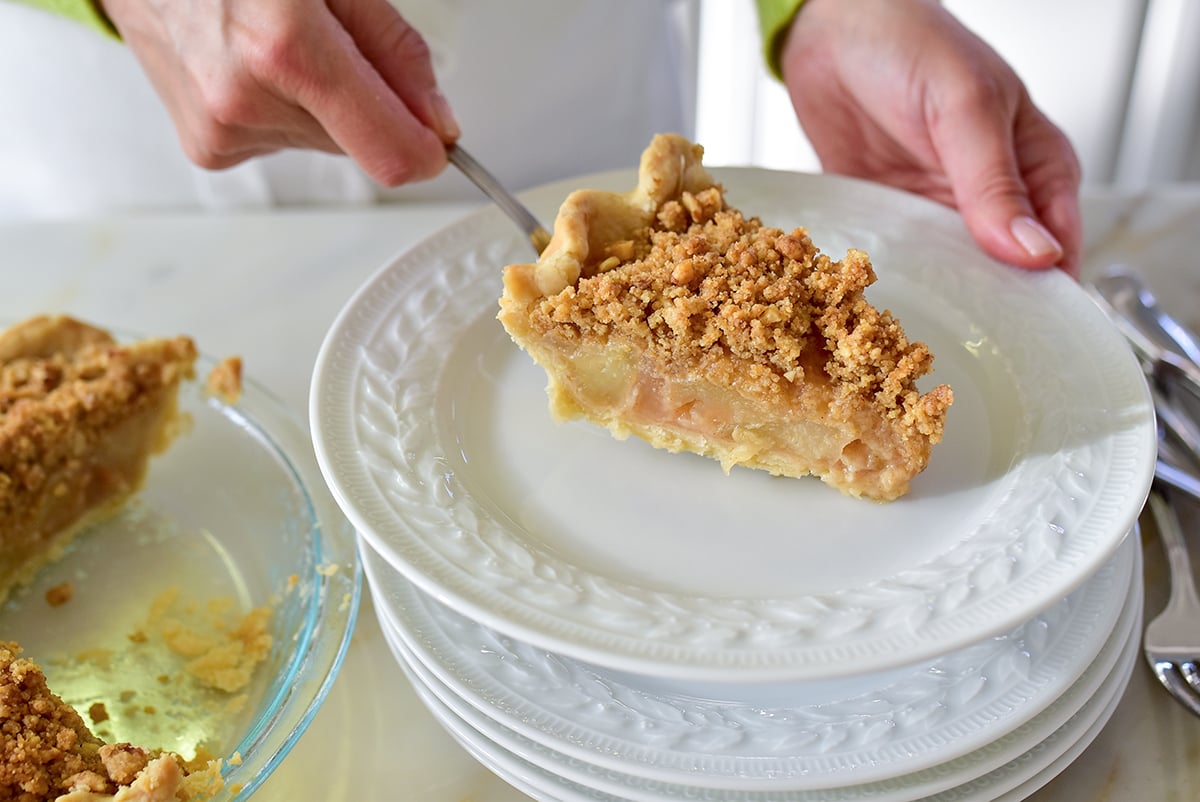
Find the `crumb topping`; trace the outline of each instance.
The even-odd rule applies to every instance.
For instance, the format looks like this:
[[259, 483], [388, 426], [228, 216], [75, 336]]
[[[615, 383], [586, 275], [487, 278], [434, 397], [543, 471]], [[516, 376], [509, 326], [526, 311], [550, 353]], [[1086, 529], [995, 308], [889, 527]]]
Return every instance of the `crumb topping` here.
[[206, 380], [206, 390], [212, 395], [230, 404], [235, 404], [240, 398], [243, 387], [243, 362], [240, 356], [229, 356], [217, 363], [210, 372]]
[[662, 361], [719, 370], [724, 354], [735, 358], [745, 372], [738, 386], [744, 392], [766, 396], [785, 392], [787, 385], [816, 378], [806, 372], [822, 371], [840, 395], [868, 399], [891, 418], [901, 417], [939, 429], [946, 404], [940, 389], [923, 401], [913, 383], [931, 369], [932, 357], [925, 344], [910, 342], [891, 312], [875, 309], [862, 293], [877, 278], [866, 253], [853, 249], [839, 262], [818, 251], [802, 227], [787, 233], [725, 206], [721, 187], [715, 186], [664, 203], [644, 236], [618, 241], [590, 259], [579, 282], [532, 304], [529, 317], [535, 330], [555, 329], [568, 336], [637, 338]]
[[33, 661], [19, 656], [20, 648], [13, 642], [0, 643], [0, 743], [0, 798], [22, 802], [53, 800], [88, 802], [109, 798], [125, 787], [125, 800], [175, 800], [183, 773], [174, 755], [157, 754], [129, 744], [105, 744], [91, 733], [77, 712], [49, 690], [43, 672]]
[[43, 673], [33, 661], [19, 657], [20, 649], [15, 643], [0, 643], [0, 736], [0, 798], [20, 800], [37, 800], [49, 798], [68, 789], [70, 779], [83, 775], [103, 777], [105, 769], [100, 754], [102, 742], [90, 733], [79, 715], [48, 689]]
[[[221, 760], [202, 754], [189, 763], [173, 753], [151, 750], [125, 743], [106, 744], [92, 733], [77, 712], [49, 689], [43, 672], [35, 662], [20, 656], [20, 646], [11, 642], [0, 642], [0, 799], [18, 802], [117, 802], [173, 802], [208, 799], [222, 789]], [[93, 705], [88, 714], [97, 722], [108, 718], [103, 706]]]
[[111, 340], [86, 342], [79, 350], [34, 356], [21, 356], [0, 362], [0, 515], [8, 515], [14, 498], [23, 492], [35, 492], [41, 489], [49, 471], [46, 465], [83, 459], [94, 445], [95, 433], [104, 432], [128, 417], [132, 412], [159, 402], [159, 391], [190, 375], [197, 351], [190, 337], [148, 340], [128, 346], [118, 345]]

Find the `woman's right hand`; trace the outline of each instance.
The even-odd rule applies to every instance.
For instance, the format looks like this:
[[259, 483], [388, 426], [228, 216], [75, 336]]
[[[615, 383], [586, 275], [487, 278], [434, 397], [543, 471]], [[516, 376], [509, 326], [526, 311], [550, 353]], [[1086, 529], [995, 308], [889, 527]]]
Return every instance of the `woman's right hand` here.
[[150, 79], [173, 120], [185, 153], [195, 164], [212, 169], [226, 168], [256, 156], [288, 148], [304, 148], [348, 155], [379, 184], [394, 186], [435, 176], [446, 166], [445, 145], [456, 140], [460, 131], [448, 103], [438, 88], [426, 42], [386, 0], [207, 0], [196, 4], [173, 0], [104, 0], [104, 9]]

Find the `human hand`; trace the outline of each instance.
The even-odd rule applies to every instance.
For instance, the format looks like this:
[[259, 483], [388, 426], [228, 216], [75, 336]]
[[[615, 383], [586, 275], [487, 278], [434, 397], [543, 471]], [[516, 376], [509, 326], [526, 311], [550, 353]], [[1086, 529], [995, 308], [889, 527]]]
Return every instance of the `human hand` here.
[[256, 156], [288, 148], [305, 148], [350, 155], [373, 179], [389, 187], [433, 176], [446, 166], [445, 144], [456, 140], [460, 131], [446, 100], [439, 92], [426, 42], [385, 0], [205, 0], [199, 3], [182, 3], [177, 0], [104, 0], [104, 9], [144, 69], [173, 120], [186, 155], [202, 168], [224, 169]]
[[933, 0], [807, 0], [796, 16], [782, 52], [782, 70], [797, 116], [825, 169], [832, 172], [872, 179], [923, 195], [959, 209], [970, 232], [985, 251], [997, 259], [1030, 269], [1058, 265], [1077, 278], [1082, 238], [1078, 193], [1081, 167], [1066, 136], [1034, 105], [1017, 74], [988, 46]]

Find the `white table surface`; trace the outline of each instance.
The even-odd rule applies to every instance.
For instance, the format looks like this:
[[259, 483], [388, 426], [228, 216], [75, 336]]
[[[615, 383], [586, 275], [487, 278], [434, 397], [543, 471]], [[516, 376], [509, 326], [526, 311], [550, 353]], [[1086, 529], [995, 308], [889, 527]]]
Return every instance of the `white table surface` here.
[[[248, 372], [306, 418], [310, 371], [328, 326], [355, 289], [399, 251], [478, 205], [444, 204], [347, 210], [305, 210], [220, 214], [151, 214], [66, 222], [0, 223], [0, 319], [13, 320], [41, 312], [65, 312], [106, 326], [158, 334], [189, 333], [210, 355], [242, 354]], [[366, 593], [349, 654], [331, 693], [306, 735], [254, 798], [292, 802], [395, 800], [430, 802], [514, 802], [527, 799], [474, 762], [443, 733], [416, 698], [384, 642]], [[1051, 802], [1200, 799], [1200, 721], [1169, 700], [1141, 662], [1115, 716], [1083, 756], [1031, 800]], [[1139, 197], [1092, 191], [1085, 196], [1085, 223], [1088, 246], [1085, 274], [1112, 261], [1140, 267], [1169, 310], [1200, 330], [1200, 187], [1171, 187]], [[1152, 531], [1145, 536], [1148, 611], [1161, 609], [1163, 562]]]

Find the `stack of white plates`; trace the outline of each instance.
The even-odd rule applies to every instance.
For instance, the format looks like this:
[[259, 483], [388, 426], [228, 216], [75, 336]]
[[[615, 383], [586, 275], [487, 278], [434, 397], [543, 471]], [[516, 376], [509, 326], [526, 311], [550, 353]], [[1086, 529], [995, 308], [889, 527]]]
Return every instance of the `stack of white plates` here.
[[[826, 253], [860, 246], [872, 254], [880, 280], [868, 293], [937, 354], [934, 380], [952, 384], [956, 397], [942, 442], [908, 496], [888, 504], [852, 500], [812, 480], [786, 480], [739, 469], [725, 477], [714, 462], [615, 440], [584, 423], [554, 424], [546, 411], [543, 376], [494, 321], [501, 265], [529, 258], [520, 235], [490, 209], [442, 231], [387, 265], [351, 300], [327, 337], [313, 378], [312, 419], [317, 454], [329, 485], [359, 533], [377, 615], [396, 656], [433, 713], [467, 750], [507, 780], [538, 799], [575, 800], [980, 800], [1024, 798], [1062, 770], [1094, 738], [1119, 700], [1138, 653], [1142, 585], [1135, 522], [1152, 479], [1155, 447], [1152, 404], [1135, 359], [1082, 291], [1059, 272], [1027, 274], [984, 260], [953, 212], [875, 185], [830, 177], [735, 169], [717, 171], [731, 202], [781, 228], [804, 225]], [[635, 177], [624, 172], [587, 178], [533, 192], [527, 198], [545, 220], [569, 189], [584, 185], [628, 189]]]

